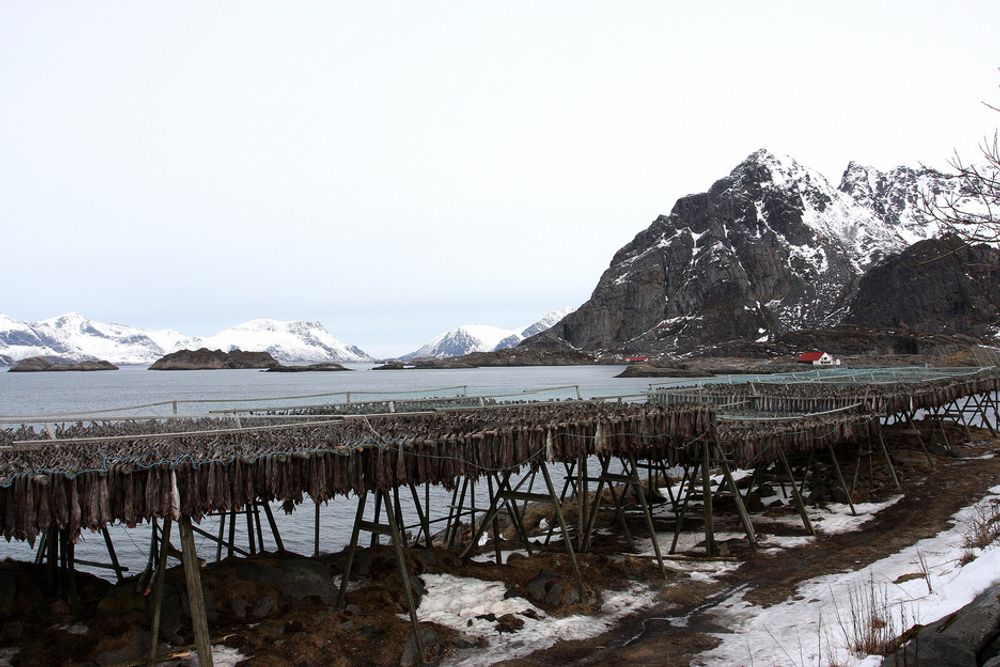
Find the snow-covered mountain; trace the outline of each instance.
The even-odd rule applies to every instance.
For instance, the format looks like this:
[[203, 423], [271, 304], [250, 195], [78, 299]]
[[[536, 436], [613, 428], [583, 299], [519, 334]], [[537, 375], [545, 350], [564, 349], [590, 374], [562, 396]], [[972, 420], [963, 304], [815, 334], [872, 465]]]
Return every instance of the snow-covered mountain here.
[[615, 254], [589, 301], [544, 334], [547, 339], [555, 336], [582, 350], [618, 349], [628, 351], [683, 351], [728, 340], [763, 340], [790, 330], [831, 326], [841, 322], [863, 276], [871, 266], [921, 240], [937, 235], [940, 227], [921, 209], [922, 200], [960, 191], [960, 181], [932, 170], [901, 167], [885, 172], [851, 162], [836, 188], [825, 177], [792, 159], [762, 150], [753, 153], [705, 192], [678, 199], [670, 214], [660, 217]]
[[264, 351], [271, 353], [274, 358], [281, 362], [366, 361], [372, 358], [357, 346], [349, 345], [337, 339], [319, 322], [295, 321], [284, 321], [269, 319], [255, 319], [235, 326], [209, 337], [189, 339], [181, 342], [181, 348], [194, 349], [202, 347], [227, 350], [235, 347], [243, 350]]
[[76, 360], [103, 359], [116, 364], [140, 364], [152, 362], [165, 354], [182, 349], [210, 348], [228, 350], [237, 348], [249, 351], [266, 351], [283, 363], [334, 361], [365, 361], [371, 358], [360, 349], [337, 340], [320, 323], [262, 319], [252, 320], [207, 337], [192, 337], [173, 330], [142, 329], [125, 325], [93, 321], [78, 313], [74, 312], [38, 322], [21, 322], [0, 314], [0, 363], [15, 361], [29, 356], [52, 355]]
[[513, 329], [509, 329], [488, 325], [464, 325], [439, 335], [417, 350], [401, 357], [405, 360], [424, 358], [439, 358], [460, 356], [473, 352], [487, 352], [516, 346], [527, 337], [547, 330], [575, 309], [565, 308], [548, 312], [535, 323]]

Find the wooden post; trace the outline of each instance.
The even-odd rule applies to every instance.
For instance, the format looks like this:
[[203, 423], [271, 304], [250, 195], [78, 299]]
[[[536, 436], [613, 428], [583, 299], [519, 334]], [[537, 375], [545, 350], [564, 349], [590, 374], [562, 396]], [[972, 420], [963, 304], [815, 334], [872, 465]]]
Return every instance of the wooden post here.
[[349, 545], [340, 587], [336, 604], [336, 608], [343, 608], [345, 603], [349, 577], [352, 569], [355, 552], [358, 544], [361, 525], [364, 517], [364, 513], [367, 497], [367, 491], [362, 491], [358, 498], [358, 502], [355, 519], [352, 530], [351, 540]]
[[410, 583], [408, 568], [406, 562], [400, 527], [397, 523], [396, 508], [389, 508], [389, 500], [388, 495], [382, 492], [385, 497], [386, 515], [397, 560], [407, 601], [409, 614], [413, 629], [415, 645], [417, 650], [419, 664], [423, 664], [425, 660], [424, 649], [419, 630], [419, 625], [416, 614], [416, 608]]
[[898, 478], [888, 450], [881, 430], [879, 430], [879, 438], [880, 446], [890, 472], [891, 477], [897, 489], [902, 491], [902, 487]]
[[111, 539], [110, 534], [106, 525], [101, 527], [101, 531], [108, 551], [112, 566], [115, 572], [117, 581], [120, 583], [123, 579], [122, 569], [118, 560], [115, 548]]
[[266, 552], [265, 548], [262, 531], [258, 501], [255, 499], [251, 502], [251, 506], [255, 525], [257, 539], [259, 547], [259, 552], [262, 554]]
[[708, 555], [714, 555], [717, 551], [715, 543], [712, 492], [710, 475], [711, 455], [708, 442], [702, 442], [702, 479], [703, 501], [703, 515], [706, 544], [706, 551]]
[[733, 495], [736, 506], [746, 533], [752, 550], [756, 551], [757, 547], [756, 533], [751, 520], [730, 469], [728, 463], [724, 458], [720, 458], [720, 466], [723, 472], [724, 477], [730, 488]]
[[791, 486], [793, 497], [807, 532], [811, 535], [816, 535], [810, 521], [803, 501], [799, 493], [789, 464], [783, 450], [778, 447], [778, 452], [780, 460], [789, 479]]
[[602, 500], [602, 496], [611, 459], [610, 455], [604, 457], [599, 457], [601, 464], [601, 473], [599, 477], [594, 502], [590, 508], [590, 512], [586, 520], [586, 524], [583, 530], [585, 536], [581, 551], [589, 550], [592, 539], [592, 535], [597, 516], [600, 510]]
[[663, 577], [667, 579], [667, 571], [663, 559], [655, 530], [655, 526], [652, 517], [651, 512], [645, 494], [642, 490], [634, 455], [629, 453], [629, 461], [631, 468], [632, 486], [641, 506], [647, 524], [654, 553], [657, 559]]
[[[494, 512], [492, 520], [493, 540], [495, 559], [496, 565], [502, 565], [503, 563], [500, 544], [500, 536], [499, 525], [496, 512]], [[494, 490], [492, 477], [488, 475], [487, 478], [488, 492], [490, 497], [494, 499]], [[498, 488], [498, 493], [501, 491]]]
[[470, 542], [462, 552], [460, 557], [464, 561], [471, 557], [472, 554], [478, 545], [478, 541], [488, 525], [492, 520], [499, 508], [500, 493], [495, 495], [491, 494], [490, 503], [483, 519], [478, 526], [473, 521], [472, 528], [472, 533]]
[[58, 562], [58, 544], [57, 529], [55, 524], [51, 524], [48, 530], [48, 534], [46, 539], [48, 554], [46, 566], [48, 590], [49, 595], [54, 595], [56, 590], [56, 586]]
[[231, 557], [234, 555], [235, 543], [236, 510], [235, 508], [231, 510], [229, 519], [228, 546], [228, 552], [227, 557]]
[[268, 501], [264, 500], [262, 503], [269, 526], [278, 552], [284, 552], [283, 542], [280, 535], [273, 512]]
[[[378, 524], [380, 520], [382, 507], [382, 494], [376, 491], [375, 496], [375, 503], [373, 523]], [[380, 537], [378, 532], [372, 531], [370, 538], [370, 548], [373, 548], [380, 543]]]
[[[519, 537], [529, 557], [533, 554], [530, 540], [523, 522], [523, 515], [518, 505], [517, 500], [507, 498], [501, 495], [504, 500], [504, 504], [513, 522]], [[498, 493], [503, 494], [507, 492], [513, 492], [509, 484], [510, 472], [505, 472], [502, 479], [499, 475], [495, 475]], [[523, 484], [523, 480], [518, 484], [518, 488]]]
[[204, 596], [201, 581], [198, 561], [190, 517], [180, 516], [179, 523], [182, 550], [182, 559], [196, 644], [200, 667], [212, 667], [213, 662]]
[[74, 615], [79, 614], [79, 598], [78, 594], [75, 567], [75, 544], [70, 537], [69, 528], [66, 528], [64, 534], [66, 558], [66, 566], [68, 581], [68, 591], [71, 610]]
[[856, 510], [854, 506], [850, 491], [847, 486], [837, 459], [835, 451], [832, 445], [828, 441], [827, 446], [827, 450], [831, 459], [837, 478], [846, 496], [852, 515], [857, 516]]
[[[164, 548], [160, 552], [155, 573], [152, 626], [150, 636], [150, 646], [147, 665], [151, 667], [157, 663], [158, 646], [163, 594], [165, 583], [165, 574], [168, 549]], [[169, 543], [171, 527], [171, 518], [165, 518], [163, 528], [164, 543]]]
[[256, 544], [254, 536], [254, 530], [250, 500], [244, 510], [246, 520], [249, 549], [250, 555], [256, 555]]
[[226, 519], [227, 515], [225, 511], [219, 512], [219, 521], [218, 538], [216, 552], [216, 562], [220, 562], [222, 559], [222, 549], [224, 542]]
[[314, 557], [318, 557], [320, 554], [320, 503], [314, 498]]
[[[690, 496], [692, 495], [699, 465], [696, 461], [692, 467], [689, 476], [687, 470], [684, 471], [687, 478], [687, 488], [680, 509], [680, 513], [676, 517], [674, 534], [670, 550], [667, 552], [670, 554], [675, 554], [677, 545], [689, 502]], [[684, 488], [682, 479], [681, 491]]]
[[552, 501], [558, 523], [559, 523], [567, 553], [569, 556], [573, 572], [576, 579], [578, 593], [581, 604], [586, 602], [586, 597], [584, 585], [575, 554], [567, 529], [561, 506], [545, 462], [543, 461], [540, 465], [549, 495]]
[[577, 543], [578, 549], [583, 549], [584, 541], [584, 533], [583, 531], [586, 521], [588, 506], [588, 495], [589, 485], [587, 477], [588, 473], [587, 466], [587, 454], [581, 454], [578, 465], [577, 502]]

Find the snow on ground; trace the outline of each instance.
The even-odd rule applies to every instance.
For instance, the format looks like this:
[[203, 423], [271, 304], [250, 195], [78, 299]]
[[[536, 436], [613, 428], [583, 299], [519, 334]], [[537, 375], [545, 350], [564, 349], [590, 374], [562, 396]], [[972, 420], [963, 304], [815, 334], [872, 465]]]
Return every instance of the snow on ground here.
[[[858, 571], [822, 576], [801, 583], [794, 597], [780, 604], [765, 608], [746, 603], [743, 590], [717, 607], [713, 621], [731, 629], [731, 633], [716, 635], [723, 641], [718, 647], [699, 656], [692, 664], [701, 665], [847, 665], [856, 667], [879, 664], [880, 658], [854, 654], [848, 647], [852, 636], [851, 613], [861, 609], [861, 604], [850, 600], [874, 594], [897, 634], [917, 623], [927, 624], [959, 609], [1000, 578], [1000, 547], [970, 550], [976, 559], [962, 567], [961, 560], [965, 554], [964, 536], [981, 509], [1000, 501], [1000, 485], [990, 489], [991, 494], [975, 505], [957, 512], [952, 519], [952, 527]], [[921, 558], [926, 562], [930, 585], [921, 575], [902, 582], [901, 577], [921, 573]]]
[[[220, 645], [212, 645], [212, 658], [214, 667], [233, 667], [247, 658], [236, 649]], [[200, 664], [196, 652], [192, 651], [181, 659], [173, 663], [166, 663], [186, 667], [195, 667]]]
[[[495, 553], [492, 551], [477, 554], [470, 559], [475, 562], [488, 563], [495, 563]], [[528, 555], [527, 551], [523, 549], [517, 549], [513, 550], [501, 550], [501, 563], [506, 564], [511, 555], [516, 554], [527, 557]]]
[[0, 648], [0, 667], [10, 667], [14, 658], [21, 649], [17, 647], [12, 647], [10, 648]]
[[[417, 612], [419, 620], [436, 622], [463, 632], [485, 637], [489, 648], [464, 651], [445, 663], [454, 667], [472, 667], [526, 655], [553, 645], [559, 641], [590, 638], [605, 631], [617, 620], [652, 603], [654, 594], [643, 586], [637, 586], [624, 591], [604, 591], [601, 612], [596, 615], [577, 615], [555, 618], [521, 597], [504, 598], [508, 588], [501, 582], [491, 582], [445, 574], [422, 574], [426, 590]], [[507, 613], [517, 614], [525, 626], [514, 634], [499, 634], [494, 622], [476, 617], [489, 614], [499, 617]], [[519, 615], [526, 611], [537, 618]]]
[[[821, 506], [806, 505], [806, 512], [814, 529], [818, 534], [831, 535], [859, 530], [861, 526], [874, 518], [877, 513], [895, 504], [903, 498], [903, 494], [899, 494], [877, 503], [854, 503], [857, 516], [852, 515], [849, 505], [841, 503], [827, 503]], [[802, 527], [802, 521], [797, 512], [791, 515], [776, 517], [767, 517], [766, 522], [775, 523], [797, 527]], [[775, 500], [781, 500], [786, 505], [789, 501], [778, 496], [773, 496], [761, 499], [766, 506]]]

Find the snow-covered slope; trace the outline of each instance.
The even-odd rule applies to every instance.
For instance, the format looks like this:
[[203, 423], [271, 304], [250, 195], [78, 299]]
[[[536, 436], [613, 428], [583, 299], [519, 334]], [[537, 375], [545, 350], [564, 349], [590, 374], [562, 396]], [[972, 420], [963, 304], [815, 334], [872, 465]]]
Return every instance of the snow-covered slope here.
[[487, 352], [516, 346], [525, 338], [548, 329], [574, 310], [572, 307], [548, 312], [538, 321], [529, 325], [513, 329], [509, 329], [488, 325], [464, 325], [439, 335], [417, 350], [401, 357], [405, 360], [424, 358], [439, 358], [459, 356], [473, 352]]
[[15, 361], [29, 356], [50, 355], [78, 360], [91, 359], [104, 359], [116, 364], [141, 364], [153, 361], [170, 352], [201, 347], [228, 350], [237, 348], [249, 351], [268, 351], [281, 362], [360, 361], [371, 359], [361, 350], [337, 340], [319, 323], [259, 319], [247, 322], [207, 337], [192, 337], [173, 330], [149, 330], [125, 325], [93, 321], [78, 313], [72, 312], [61, 316], [37, 322], [21, 322], [0, 314], [0, 360]]
[[191, 349], [203, 347], [227, 350], [232, 348], [270, 352], [279, 362], [363, 361], [370, 360], [369, 356], [358, 347], [346, 344], [335, 338], [320, 322], [284, 321], [269, 319], [255, 319], [235, 326], [208, 337], [190, 339], [181, 342], [181, 347]]

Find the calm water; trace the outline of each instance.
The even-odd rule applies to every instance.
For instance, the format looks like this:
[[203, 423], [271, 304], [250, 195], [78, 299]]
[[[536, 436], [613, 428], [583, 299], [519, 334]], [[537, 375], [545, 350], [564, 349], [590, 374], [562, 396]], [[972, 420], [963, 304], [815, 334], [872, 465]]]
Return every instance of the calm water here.
[[[0, 416], [73, 413], [174, 400], [212, 400], [210, 404], [179, 404], [179, 412], [191, 414], [240, 405], [225, 400], [352, 391], [352, 400], [375, 399], [379, 396], [364, 392], [399, 392], [405, 396], [458, 395], [462, 389], [430, 391], [425, 390], [465, 384], [470, 395], [488, 395], [577, 384], [583, 397], [639, 393], [648, 389], [650, 380], [641, 378], [615, 379], [623, 366], [598, 366], [381, 371], [370, 371], [371, 365], [351, 364], [352, 372], [296, 373], [264, 373], [252, 370], [150, 372], [143, 367], [123, 367], [120, 371], [80, 373], [0, 373]], [[321, 508], [321, 550], [336, 551], [346, 545], [356, 506], [355, 498], [339, 498]], [[285, 549], [305, 554], [313, 553], [313, 504], [307, 501], [298, 511], [286, 516], [276, 507], [275, 512]], [[149, 536], [148, 525], [132, 529], [114, 525], [110, 530], [121, 562], [136, 572], [145, 565]], [[107, 562], [107, 553], [100, 536], [86, 533], [77, 549], [78, 558]], [[26, 543], [0, 543], [0, 557], [31, 559], [34, 554]], [[438, 488], [431, 491], [435, 517], [444, 515], [451, 496]], [[539, 399], [576, 397], [576, 389], [558, 389], [536, 394]], [[344, 400], [340, 397], [289, 401], [266, 401], [267, 405], [319, 403]], [[165, 415], [172, 413], [172, 405], [138, 409], [128, 414]], [[215, 544], [199, 536], [199, 555], [214, 559]], [[245, 520], [237, 520], [237, 544], [246, 549]], [[206, 518], [201, 526], [213, 535], [217, 528], [217, 519]], [[484, 489], [477, 491], [477, 507], [487, 506]], [[263, 515], [266, 548], [273, 549]], [[415, 515], [407, 511], [407, 523], [415, 522]], [[92, 570], [107, 577], [107, 571]], [[403, 506], [410, 504], [404, 495]]]

